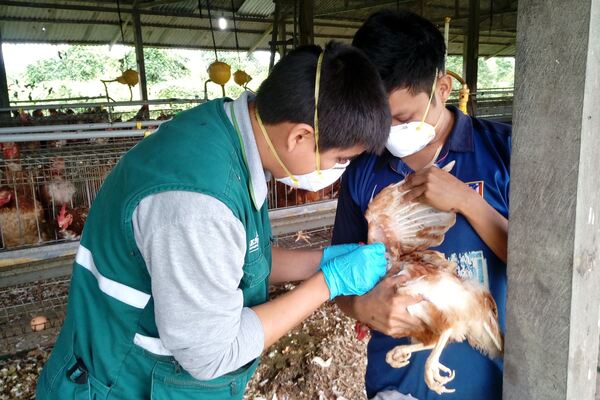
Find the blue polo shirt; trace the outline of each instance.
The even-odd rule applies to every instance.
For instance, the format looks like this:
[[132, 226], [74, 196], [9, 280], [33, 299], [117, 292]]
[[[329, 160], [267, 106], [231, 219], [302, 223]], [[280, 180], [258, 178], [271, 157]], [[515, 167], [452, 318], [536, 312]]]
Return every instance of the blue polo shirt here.
[[[502, 360], [490, 360], [465, 342], [448, 344], [439, 361], [457, 373], [455, 379], [445, 386], [456, 389], [456, 393], [439, 395], [427, 388], [424, 379], [424, 364], [431, 351], [414, 352], [407, 367], [394, 369], [385, 362], [386, 353], [397, 345], [410, 343], [408, 338], [396, 339], [375, 331], [368, 345], [368, 363], [366, 375], [366, 387], [369, 398], [386, 389], [394, 389], [422, 400], [442, 399], [447, 400], [502, 400]], [[467, 116], [454, 107], [448, 107], [455, 115], [455, 123], [438, 160], [438, 165], [442, 167], [452, 161], [457, 162], [451, 173], [476, 191], [503, 216], [508, 217], [509, 202], [509, 164], [511, 148], [511, 126]], [[333, 244], [363, 242], [367, 241], [367, 224], [364, 215], [371, 198], [387, 186], [401, 180], [413, 171], [400, 159], [386, 151], [382, 156], [364, 154], [351, 163], [343, 177], [332, 239]], [[460, 274], [480, 282], [489, 288], [498, 306], [501, 328], [504, 333], [506, 289], [506, 266], [491, 250], [462, 215], [458, 215], [456, 223], [448, 232], [442, 245], [435, 248], [457, 263]]]

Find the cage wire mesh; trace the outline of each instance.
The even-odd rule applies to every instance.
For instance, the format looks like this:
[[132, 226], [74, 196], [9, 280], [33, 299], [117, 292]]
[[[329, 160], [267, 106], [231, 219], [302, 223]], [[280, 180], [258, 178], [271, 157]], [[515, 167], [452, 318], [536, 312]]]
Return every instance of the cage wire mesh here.
[[[86, 215], [107, 175], [125, 153], [142, 139], [138, 137], [61, 140], [40, 142], [2, 143], [3, 157], [0, 161], [0, 251], [43, 245], [78, 239], [81, 232], [63, 228], [59, 223], [59, 217], [65, 208], [67, 214]], [[290, 207], [336, 198], [339, 190], [339, 182], [331, 185], [317, 192], [312, 192], [291, 188], [272, 179], [268, 183], [268, 203], [270, 209]]]
[[[28, 251], [40, 246], [78, 240], [77, 232], [66, 234], [61, 228], [59, 221], [64, 209], [70, 212], [89, 210], [106, 177], [124, 154], [142, 140], [138, 135], [129, 137], [9, 142], [0, 143], [2, 149], [0, 163], [0, 252], [5, 252], [10, 259], [10, 251], [18, 249]], [[53, 342], [64, 322], [70, 277], [45, 279], [29, 284], [0, 288], [0, 356], [17, 352]], [[13, 123], [23, 126], [39, 126], [46, 132], [62, 133], [61, 128], [52, 125], [108, 122], [122, 119], [114, 109], [107, 111], [100, 109], [68, 109], [66, 105], [63, 110], [41, 113], [15, 113]], [[330, 199], [337, 197], [339, 187], [337, 183], [317, 192], [297, 190], [271, 179], [268, 183], [268, 208], [274, 209], [298, 206]], [[330, 226], [275, 237], [276, 245], [289, 248], [319, 248], [329, 243], [331, 232]], [[150, 112], [149, 117], [158, 119], [169, 111], [173, 111], [173, 107], [155, 107]], [[40, 331], [32, 330], [31, 319], [40, 316], [44, 318]], [[142, 110], [121, 110], [123, 116], [139, 116]]]
[[[70, 276], [42, 280], [36, 282], [3, 288], [0, 288], [0, 357], [46, 345], [53, 343], [64, 321], [70, 281]], [[330, 243], [332, 231], [332, 227], [328, 226], [275, 237], [275, 245], [282, 247], [292, 249], [322, 248]], [[37, 330], [32, 329], [32, 320], [36, 317], [42, 317], [43, 321], [37, 326]]]
[[71, 232], [61, 229], [57, 219], [63, 208], [73, 214], [77, 212], [83, 216], [92, 204], [105, 178], [124, 153], [141, 140], [137, 137], [124, 138], [14, 143], [2, 143], [3, 157], [0, 161], [0, 238], [2, 242], [2, 250], [6, 250], [58, 242], [70, 239], [78, 239], [79, 232]]

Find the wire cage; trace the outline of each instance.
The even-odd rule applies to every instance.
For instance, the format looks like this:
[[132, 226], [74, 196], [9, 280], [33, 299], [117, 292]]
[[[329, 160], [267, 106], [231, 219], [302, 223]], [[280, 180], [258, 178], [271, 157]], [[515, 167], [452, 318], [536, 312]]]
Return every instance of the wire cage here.
[[[196, 99], [170, 99], [139, 102], [61, 102], [23, 105], [0, 110], [1, 123], [0, 132], [0, 252], [17, 249], [25, 249], [79, 239], [86, 216], [105, 178], [124, 153], [178, 112], [192, 107], [203, 101]], [[317, 192], [293, 189], [272, 179], [268, 183], [268, 204], [270, 209], [289, 208], [336, 198], [339, 188], [337, 183]]]
[[44, 126], [107, 123], [113, 123], [129, 121], [167, 120], [179, 112], [190, 108], [204, 101], [200, 99], [177, 99], [122, 102], [78, 102], [69, 103], [64, 101], [66, 99], [59, 99], [63, 101], [51, 104], [25, 104], [0, 110], [1, 124], [7, 127]]
[[[21, 351], [52, 343], [61, 328], [65, 317], [70, 277], [61, 277], [15, 286], [0, 289], [0, 357]], [[32, 320], [37, 317], [42, 317], [37, 324], [32, 325]]]
[[[86, 216], [105, 178], [123, 155], [140, 141], [141, 137], [114, 137], [110, 138], [80, 139], [0, 143], [3, 157], [0, 162], [0, 251], [24, 248], [79, 239]], [[298, 206], [337, 198], [339, 182], [316, 192], [294, 189], [272, 179], [268, 183], [268, 202], [270, 210]]]
[[[39, 346], [51, 345], [58, 334], [66, 316], [66, 309], [70, 280], [70, 276], [61, 276], [55, 278], [39, 280], [32, 282], [0, 288], [0, 357], [35, 348]], [[322, 248], [330, 243], [332, 229], [330, 225], [298, 232], [279, 235], [275, 237], [275, 245], [289, 249], [297, 249]], [[36, 317], [39, 322], [34, 323]]]
[[97, 194], [103, 181], [122, 155], [140, 140], [137, 136], [126, 138], [90, 139], [66, 141], [62, 140], [39, 142], [2, 142], [3, 157], [0, 161], [0, 229], [1, 249], [5, 250], [78, 239], [87, 213]]
[[339, 181], [323, 189], [316, 192], [313, 192], [301, 189], [296, 189], [271, 179], [268, 183], [268, 200], [270, 209], [276, 209], [288, 207], [299, 206], [305, 204], [334, 199], [338, 197], [339, 187]]

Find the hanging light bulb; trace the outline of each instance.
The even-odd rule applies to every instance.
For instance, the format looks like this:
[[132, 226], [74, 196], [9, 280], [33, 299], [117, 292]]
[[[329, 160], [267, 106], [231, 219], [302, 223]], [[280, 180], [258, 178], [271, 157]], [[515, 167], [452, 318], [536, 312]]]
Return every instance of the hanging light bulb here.
[[218, 20], [218, 24], [220, 29], [223, 30], [227, 29], [227, 25], [228, 25], [227, 21], [224, 17], [223, 14]]

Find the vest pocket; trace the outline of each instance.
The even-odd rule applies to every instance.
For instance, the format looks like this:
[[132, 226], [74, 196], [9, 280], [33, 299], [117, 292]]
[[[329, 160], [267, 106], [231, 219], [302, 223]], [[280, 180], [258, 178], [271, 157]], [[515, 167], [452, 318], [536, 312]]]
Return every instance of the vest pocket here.
[[103, 400], [107, 399], [110, 392], [110, 388], [89, 374], [88, 378], [89, 400]]
[[[89, 374], [85, 368], [74, 354], [70, 350], [65, 353], [58, 353], [50, 359], [40, 377], [36, 391], [36, 398], [43, 399], [49, 398], [72, 399], [107, 400], [111, 389]], [[56, 361], [62, 361], [59, 365]]]
[[270, 272], [270, 267], [269, 263], [263, 253], [261, 248], [258, 250], [261, 254], [257, 254], [252, 260], [244, 262], [243, 270], [244, 274], [241, 281], [241, 288], [249, 288], [263, 283], [267, 277]]
[[206, 400], [242, 400], [246, 386], [258, 364], [258, 359], [237, 371], [209, 381], [201, 381], [194, 378], [185, 371], [179, 367], [158, 362], [152, 373], [151, 394], [151, 400], [195, 400], [199, 399]]

